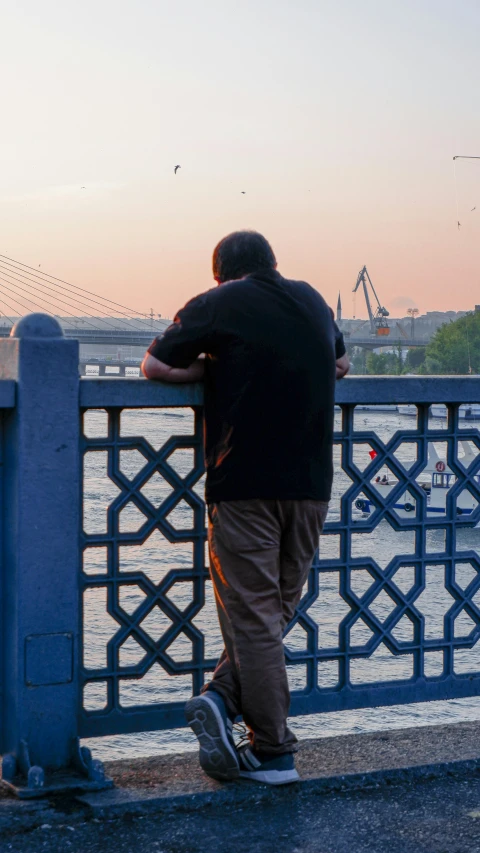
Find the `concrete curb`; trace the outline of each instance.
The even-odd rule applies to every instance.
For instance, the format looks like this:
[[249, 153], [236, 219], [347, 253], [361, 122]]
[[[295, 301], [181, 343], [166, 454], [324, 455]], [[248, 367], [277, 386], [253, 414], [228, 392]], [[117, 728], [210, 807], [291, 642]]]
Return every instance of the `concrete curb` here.
[[106, 763], [106, 771], [114, 780], [116, 788], [100, 792], [47, 798], [34, 801], [21, 801], [5, 795], [0, 795], [0, 835], [20, 833], [39, 827], [65, 826], [69, 828], [90, 821], [114, 820], [119, 818], [178, 812], [197, 814], [207, 809], [219, 808], [231, 812], [271, 802], [291, 803], [312, 796], [353, 792], [397, 785], [413, 785], [444, 777], [467, 778], [480, 773], [479, 725], [475, 722], [423, 727], [314, 739], [302, 742], [297, 762], [302, 781], [283, 787], [272, 787], [243, 780], [227, 784], [218, 783], [205, 776], [199, 768], [196, 753], [157, 756], [152, 758], [117, 761]]
[[181, 756], [166, 756], [130, 762], [112, 762], [105, 767], [117, 786], [112, 790], [78, 796], [78, 800], [92, 816], [104, 818], [129, 814], [144, 814], [155, 811], [195, 811], [207, 807], [243, 805], [314, 794], [325, 794], [405, 783], [410, 784], [446, 776], [462, 776], [480, 773], [479, 725], [475, 723], [461, 723], [452, 725], [432, 726], [316, 739], [303, 742], [296, 761], [302, 780], [294, 785], [273, 788], [244, 780], [222, 785], [210, 779], [200, 771], [196, 754], [189, 753]]
[[88, 807], [91, 817], [107, 819], [164, 812], [193, 812], [202, 810], [207, 807], [226, 806], [242, 806], [296, 798], [303, 795], [323, 795], [351, 791], [358, 791], [385, 786], [428, 781], [448, 775], [458, 777], [480, 773], [480, 759], [476, 760], [452, 762], [361, 773], [338, 776], [303, 779], [293, 785], [276, 787], [243, 781], [231, 783], [214, 792], [174, 795], [150, 794], [146, 791], [135, 793], [119, 789], [97, 794], [78, 796], [78, 801]]

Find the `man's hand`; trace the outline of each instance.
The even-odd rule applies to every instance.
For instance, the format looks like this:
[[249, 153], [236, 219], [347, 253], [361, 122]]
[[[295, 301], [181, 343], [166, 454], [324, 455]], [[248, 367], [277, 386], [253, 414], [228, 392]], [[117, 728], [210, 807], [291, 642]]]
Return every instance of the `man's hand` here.
[[350, 363], [348, 355], [346, 353], [336, 361], [336, 379], [339, 380], [343, 378], [349, 371], [350, 367]]
[[174, 368], [160, 361], [147, 352], [141, 366], [141, 370], [145, 378], [166, 382], [175, 383], [184, 383], [202, 381], [204, 374], [204, 359], [198, 359], [191, 364], [188, 368]]

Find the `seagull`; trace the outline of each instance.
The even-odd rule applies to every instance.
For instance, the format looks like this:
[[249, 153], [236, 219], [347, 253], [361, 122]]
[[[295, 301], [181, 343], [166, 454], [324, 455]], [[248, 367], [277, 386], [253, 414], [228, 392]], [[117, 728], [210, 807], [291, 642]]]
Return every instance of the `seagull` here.
[[241, 191], [241, 194], [246, 194], [246, 192], [245, 191]]
[[472, 208], [471, 211], [472, 212], [476, 210], [476, 206]]
[[460, 230], [461, 224], [458, 220], [457, 223], [458, 230]]
[[84, 186], [82, 186], [81, 189], [86, 189], [86, 187]]
[[176, 165], [174, 169], [174, 174], [176, 174], [178, 169], [182, 167], [180, 165]]

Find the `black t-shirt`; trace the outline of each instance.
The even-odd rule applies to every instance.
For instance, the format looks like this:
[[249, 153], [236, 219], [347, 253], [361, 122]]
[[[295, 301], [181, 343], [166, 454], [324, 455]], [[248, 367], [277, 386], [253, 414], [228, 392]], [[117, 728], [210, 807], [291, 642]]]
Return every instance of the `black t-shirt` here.
[[287, 280], [275, 271], [270, 270], [223, 284], [194, 298], [181, 310], [163, 336], [152, 343], [148, 352], [171, 367], [186, 368], [202, 353], [206, 353], [205, 376], [205, 452], [207, 472], [206, 497], [208, 502], [248, 499], [301, 499], [329, 500], [333, 476], [332, 451], [335, 375], [335, 361], [345, 353], [343, 338], [334, 321], [332, 312], [320, 294], [307, 283]]

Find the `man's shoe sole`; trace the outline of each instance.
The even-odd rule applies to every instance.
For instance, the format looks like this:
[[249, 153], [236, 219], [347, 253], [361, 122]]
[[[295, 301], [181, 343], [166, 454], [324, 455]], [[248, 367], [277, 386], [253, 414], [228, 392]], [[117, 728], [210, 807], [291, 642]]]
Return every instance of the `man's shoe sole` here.
[[186, 720], [196, 736], [200, 745], [200, 765], [206, 774], [219, 781], [229, 781], [239, 778], [239, 764], [234, 747], [229, 741], [223, 718], [214, 701], [213, 702], [206, 694], [193, 698], [186, 703], [185, 710]]
[[260, 770], [254, 771], [247, 771], [241, 770], [239, 776], [257, 782], [276, 786], [290, 784], [294, 782], [299, 781], [300, 777], [296, 769], [290, 770], [268, 770], [264, 771]]

